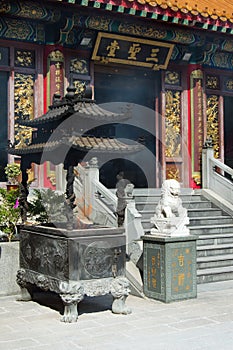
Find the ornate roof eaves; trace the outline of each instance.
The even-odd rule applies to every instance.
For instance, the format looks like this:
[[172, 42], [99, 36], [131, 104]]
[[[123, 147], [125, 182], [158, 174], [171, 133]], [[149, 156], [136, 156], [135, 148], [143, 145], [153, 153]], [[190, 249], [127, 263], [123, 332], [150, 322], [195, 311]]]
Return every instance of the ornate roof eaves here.
[[[185, 0], [173, 0], [175, 1], [158, 0], [154, 1], [148, 0], [85, 0], [85, 6], [90, 6], [94, 8], [99, 8], [117, 12], [141, 16], [142, 17], [149, 17], [157, 19], [156, 16], [164, 16], [165, 21], [167, 16], [188, 21], [196, 21], [217, 26], [218, 27], [233, 27], [233, 12], [224, 10], [224, 7], [221, 8], [221, 0], [220, 1], [219, 9], [215, 9], [213, 4], [209, 3], [214, 7], [202, 5], [195, 3], [195, 1], [191, 1], [191, 6]], [[82, 5], [83, 1], [76, 0], [76, 4]], [[59, 0], [61, 3], [63, 0]]]

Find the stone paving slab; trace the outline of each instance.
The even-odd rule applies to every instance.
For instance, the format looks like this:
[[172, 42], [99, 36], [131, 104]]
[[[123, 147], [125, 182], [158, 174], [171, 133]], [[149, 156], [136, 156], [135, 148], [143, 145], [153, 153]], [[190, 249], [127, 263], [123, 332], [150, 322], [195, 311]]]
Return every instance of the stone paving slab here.
[[78, 350], [123, 350], [127, 349], [144, 350], [208, 350], [228, 350], [233, 349], [233, 281], [219, 282], [202, 285], [198, 285], [198, 298], [166, 304], [155, 300], [138, 298], [134, 296], [129, 296], [127, 304], [132, 308], [133, 312], [129, 315], [116, 315], [111, 312], [112, 297], [110, 295], [93, 298], [86, 298], [79, 304], [79, 318], [77, 323], [67, 324], [60, 322], [60, 315], [63, 311], [63, 306], [59, 298], [51, 293], [37, 293], [32, 301], [27, 302], [17, 301], [15, 296], [0, 297], [0, 350], [17, 350], [21, 349], [32, 350], [65, 350], [69, 349]]

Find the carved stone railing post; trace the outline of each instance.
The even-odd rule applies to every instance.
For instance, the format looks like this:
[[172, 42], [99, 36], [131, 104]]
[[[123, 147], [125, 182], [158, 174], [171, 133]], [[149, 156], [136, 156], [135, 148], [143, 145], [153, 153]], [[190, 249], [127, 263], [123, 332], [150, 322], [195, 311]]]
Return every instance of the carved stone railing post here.
[[95, 193], [94, 180], [98, 181], [99, 179], [99, 172], [98, 161], [96, 157], [94, 157], [88, 163], [85, 167], [85, 181], [84, 188], [85, 198], [84, 209], [84, 213], [88, 218], [93, 219], [95, 216], [95, 206], [96, 208], [95, 201]]
[[126, 250], [128, 254], [131, 250], [131, 244], [135, 245], [135, 241], [138, 241], [144, 234], [143, 226], [141, 221], [142, 215], [137, 211], [135, 201], [134, 199], [130, 199], [132, 200], [127, 200], [127, 205], [125, 211], [125, 219], [124, 224], [126, 235]]
[[211, 143], [205, 143], [202, 153], [202, 188], [210, 189], [211, 174], [212, 172], [211, 165], [211, 159], [215, 158], [214, 157], [214, 151]]

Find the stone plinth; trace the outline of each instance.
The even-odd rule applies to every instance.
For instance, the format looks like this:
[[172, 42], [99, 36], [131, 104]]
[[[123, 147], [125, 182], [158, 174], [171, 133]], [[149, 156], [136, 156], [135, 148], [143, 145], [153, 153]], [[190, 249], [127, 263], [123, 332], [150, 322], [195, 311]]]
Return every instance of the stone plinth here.
[[53, 291], [59, 294], [65, 306], [65, 310], [61, 320], [65, 322], [74, 322], [78, 319], [77, 304], [86, 296], [97, 296], [109, 293], [113, 295], [113, 299], [112, 312], [126, 314], [130, 311], [125, 304], [125, 300], [129, 293], [129, 284], [125, 276], [125, 239], [124, 229], [118, 228], [96, 228], [69, 230], [55, 227], [35, 226], [26, 226], [21, 230], [20, 237], [20, 268], [17, 275], [17, 282], [21, 287], [23, 300], [30, 298], [30, 296], [27, 292], [29, 285], [35, 285], [45, 290]]
[[197, 297], [196, 276], [196, 241], [197, 237], [191, 235], [180, 237], [161, 237], [153, 235], [146, 235], [142, 237], [143, 241], [143, 268], [144, 290], [144, 294], [148, 297], [165, 302], [169, 302], [193, 298]]
[[16, 282], [16, 275], [19, 268], [19, 242], [1, 242], [0, 245], [0, 296], [14, 295], [20, 293], [20, 289]]

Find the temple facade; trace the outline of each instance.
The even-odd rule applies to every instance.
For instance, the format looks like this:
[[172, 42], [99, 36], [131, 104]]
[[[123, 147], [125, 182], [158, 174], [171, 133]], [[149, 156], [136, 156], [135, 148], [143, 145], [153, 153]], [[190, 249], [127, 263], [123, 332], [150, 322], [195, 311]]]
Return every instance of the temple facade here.
[[[95, 111], [88, 110], [88, 116], [92, 115], [91, 124], [84, 114], [78, 114], [82, 121], [78, 137], [88, 138], [88, 148], [93, 149], [90, 140], [97, 138], [114, 139], [115, 149], [122, 142], [129, 145], [136, 142], [143, 149], [139, 152], [118, 152], [101, 164], [100, 171], [101, 180], [108, 187], [114, 187], [117, 173], [121, 171], [138, 187], [160, 187], [164, 179], [177, 179], [183, 187], [201, 188], [201, 156], [203, 144], [211, 139], [215, 156], [229, 166], [233, 165], [233, 144], [232, 140], [233, 122], [232, 114], [233, 104], [233, 6], [226, 0], [185, 1], [113, 0], [82, 0], [38, 1], [2, 0], [0, 6], [0, 93], [1, 115], [0, 144], [0, 183], [5, 181], [4, 168], [8, 162], [20, 162], [22, 153], [33, 144], [34, 127], [39, 123], [32, 121], [48, 113], [49, 107], [64, 97], [70, 84], [75, 85], [76, 95], [88, 88], [95, 103]], [[60, 171], [55, 164], [46, 161], [40, 165], [33, 164], [28, 177], [36, 179], [33, 186], [56, 188], [57, 175]], [[98, 118], [98, 108], [127, 117], [110, 120]], [[17, 150], [8, 154], [8, 145]], [[88, 162], [88, 151], [85, 156]]]

